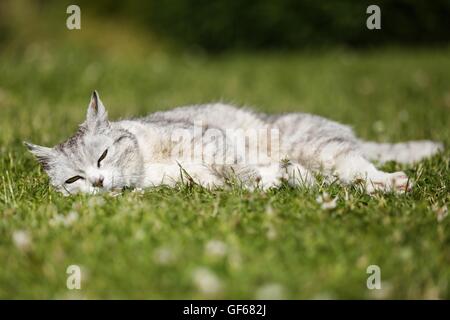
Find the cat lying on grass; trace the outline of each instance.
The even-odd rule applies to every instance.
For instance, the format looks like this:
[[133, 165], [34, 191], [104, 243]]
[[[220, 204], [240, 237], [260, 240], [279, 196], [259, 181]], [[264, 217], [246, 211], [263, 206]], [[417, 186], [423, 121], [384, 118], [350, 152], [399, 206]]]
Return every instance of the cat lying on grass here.
[[413, 163], [438, 152], [443, 148], [442, 144], [430, 141], [419, 141], [392, 144], [368, 142], [357, 139], [349, 127], [317, 116], [300, 113], [291, 113], [276, 115], [267, 115], [220, 103], [181, 107], [169, 111], [153, 113], [145, 117], [112, 122], [108, 120], [106, 109], [95, 91], [88, 106], [87, 117], [74, 135], [64, 142], [52, 148], [25, 143], [38, 160], [49, 176], [51, 184], [59, 191], [67, 195], [79, 193], [94, 193], [125, 188], [144, 188], [161, 185], [174, 186], [177, 182], [191, 181], [209, 188], [220, 187], [232, 180], [240, 182], [243, 187], [265, 189], [278, 186], [284, 181], [292, 185], [312, 186], [315, 182], [314, 174], [319, 172], [331, 180], [337, 179], [344, 184], [360, 182], [368, 193], [376, 191], [391, 192], [405, 192], [411, 189], [412, 183], [404, 172], [389, 173], [378, 170], [370, 161], [386, 162], [392, 160], [404, 163]]

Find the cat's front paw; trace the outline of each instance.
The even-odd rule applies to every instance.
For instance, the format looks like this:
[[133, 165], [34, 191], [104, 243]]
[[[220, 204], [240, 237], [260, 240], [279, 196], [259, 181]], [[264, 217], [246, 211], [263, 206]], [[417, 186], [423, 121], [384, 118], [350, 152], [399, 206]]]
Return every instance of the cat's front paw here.
[[405, 173], [400, 171], [401, 172], [387, 173], [383, 173], [383, 175], [374, 179], [368, 179], [366, 183], [366, 189], [368, 193], [373, 193], [378, 191], [383, 192], [405, 193], [412, 190], [413, 183]]

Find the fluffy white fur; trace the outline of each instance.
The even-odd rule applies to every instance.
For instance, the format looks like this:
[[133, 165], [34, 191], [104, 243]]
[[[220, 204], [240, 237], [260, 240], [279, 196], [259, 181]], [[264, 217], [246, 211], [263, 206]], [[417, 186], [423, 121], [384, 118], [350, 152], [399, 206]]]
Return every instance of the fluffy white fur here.
[[[222, 186], [235, 178], [245, 187], [251, 188], [260, 187], [264, 189], [279, 186], [283, 180], [292, 185], [312, 185], [317, 171], [331, 179], [337, 178], [343, 183], [361, 182], [367, 191], [408, 191], [413, 184], [403, 172], [386, 173], [377, 169], [369, 160], [383, 162], [391, 160], [407, 163], [411, 163], [436, 153], [443, 148], [441, 144], [429, 141], [422, 141], [392, 144], [365, 142], [357, 139], [349, 127], [314, 115], [295, 113], [276, 115], [266, 115], [220, 103], [182, 107], [164, 112], [156, 112], [146, 117], [113, 122], [108, 120], [106, 109], [95, 91], [89, 104], [86, 121], [81, 124], [77, 133], [66, 141], [52, 148], [44, 147], [26, 143], [29, 149], [37, 158], [49, 176], [51, 184], [66, 195], [80, 192], [89, 193], [132, 187], [144, 188], [161, 185], [171, 186], [184, 181], [196, 182], [206, 187]], [[248, 139], [256, 132], [273, 132], [276, 140], [259, 139], [257, 148], [251, 148]], [[244, 148], [239, 148], [237, 141], [229, 138], [230, 132], [244, 135]], [[263, 144], [268, 148], [264, 159], [258, 158]], [[219, 142], [218, 136], [226, 138]], [[252, 157], [259, 161], [248, 161]], [[227, 161], [215, 161], [219, 158]], [[191, 152], [198, 149], [202, 152]]]

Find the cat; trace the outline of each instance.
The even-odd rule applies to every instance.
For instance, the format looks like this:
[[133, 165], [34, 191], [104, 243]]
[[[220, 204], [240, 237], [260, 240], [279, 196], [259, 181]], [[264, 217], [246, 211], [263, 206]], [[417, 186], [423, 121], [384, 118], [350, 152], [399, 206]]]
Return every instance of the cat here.
[[[360, 183], [366, 192], [406, 192], [411, 190], [412, 182], [404, 172], [389, 173], [378, 170], [372, 162], [397, 161], [401, 163], [413, 163], [441, 151], [444, 145], [430, 141], [418, 141], [394, 144], [367, 142], [357, 139], [350, 127], [318, 116], [302, 113], [290, 113], [275, 115], [268, 115], [222, 103], [188, 106], [151, 114], [145, 117], [112, 122], [108, 120], [107, 112], [98, 94], [94, 90], [88, 107], [86, 120], [80, 125], [78, 131], [66, 141], [51, 148], [24, 142], [43, 167], [55, 189], [66, 195], [118, 190], [125, 188], [144, 188], [161, 185], [174, 186], [180, 182], [196, 183], [208, 188], [222, 187], [237, 181], [244, 188], [260, 188], [264, 190], [286, 183], [295, 186], [299, 185], [307, 187], [314, 185], [317, 172], [331, 181], [338, 179], [343, 184]], [[229, 138], [237, 131], [240, 135], [241, 140]], [[258, 141], [256, 146], [250, 147], [249, 141]], [[262, 151], [263, 156], [256, 155]]]

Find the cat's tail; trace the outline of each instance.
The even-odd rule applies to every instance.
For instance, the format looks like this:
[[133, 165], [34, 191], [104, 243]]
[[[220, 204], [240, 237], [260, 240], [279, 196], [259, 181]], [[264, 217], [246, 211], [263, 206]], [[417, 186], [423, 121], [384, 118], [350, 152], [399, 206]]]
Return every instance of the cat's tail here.
[[420, 141], [413, 141], [401, 143], [387, 143], [365, 142], [361, 142], [361, 150], [363, 154], [367, 159], [376, 161], [382, 163], [389, 161], [395, 161], [401, 163], [409, 164], [417, 162], [424, 158], [429, 157], [443, 150], [444, 148], [443, 143], [426, 140]]

